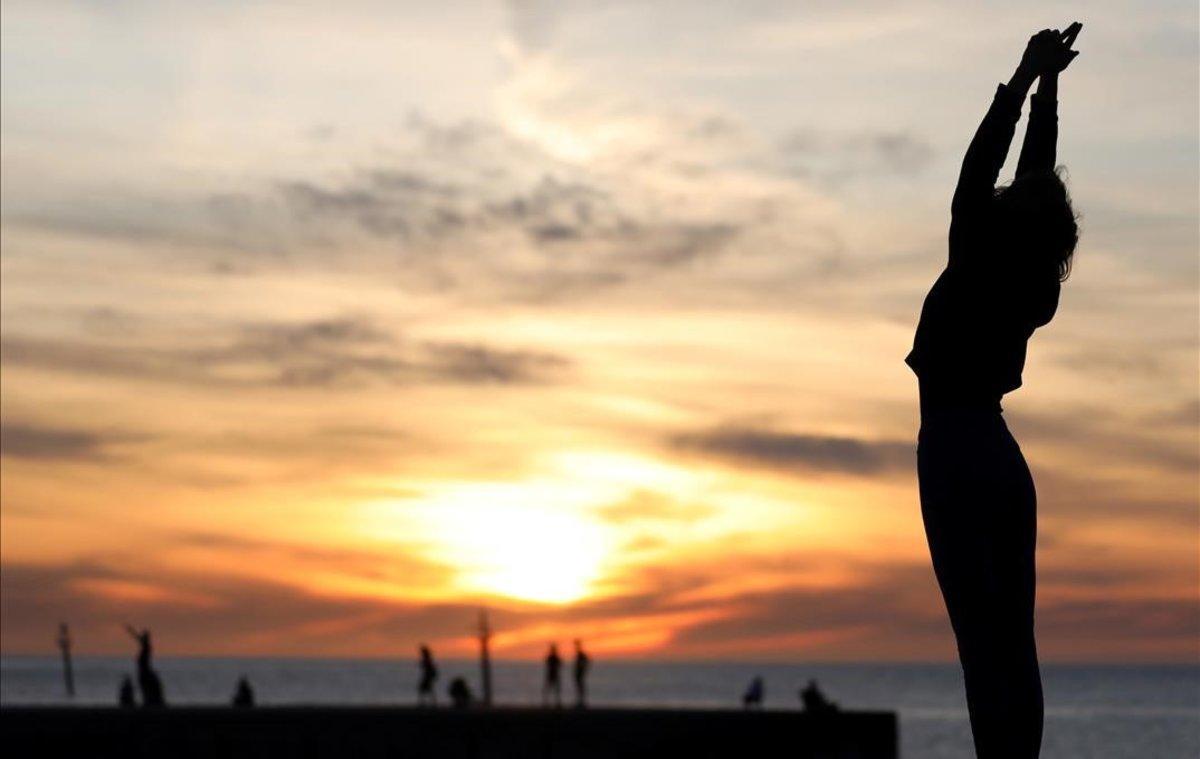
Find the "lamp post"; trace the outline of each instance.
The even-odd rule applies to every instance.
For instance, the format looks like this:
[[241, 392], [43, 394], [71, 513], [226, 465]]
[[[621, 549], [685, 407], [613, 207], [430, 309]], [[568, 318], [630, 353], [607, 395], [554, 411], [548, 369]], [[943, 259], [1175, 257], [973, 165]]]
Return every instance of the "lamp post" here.
[[62, 655], [66, 692], [69, 697], [73, 698], [75, 694], [75, 690], [71, 654], [71, 641], [68, 627], [66, 623], [60, 623], [57, 643]]
[[493, 702], [492, 679], [491, 665], [489, 645], [492, 632], [488, 622], [486, 609], [481, 609], [479, 617], [479, 634], [481, 665], [482, 701], [484, 706], [490, 707]]

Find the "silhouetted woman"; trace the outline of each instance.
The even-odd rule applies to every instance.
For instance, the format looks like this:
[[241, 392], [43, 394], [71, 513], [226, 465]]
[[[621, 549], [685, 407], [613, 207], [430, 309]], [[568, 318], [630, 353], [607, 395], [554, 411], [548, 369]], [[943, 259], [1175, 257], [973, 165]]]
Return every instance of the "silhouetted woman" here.
[[586, 680], [591, 668], [591, 658], [583, 649], [581, 639], [574, 639], [575, 655], [573, 670], [573, 677], [575, 688], [576, 706], [582, 708], [586, 706], [587, 695]]
[[[1020, 386], [1028, 338], [1053, 317], [1079, 235], [1068, 194], [1055, 168], [1058, 76], [1078, 53], [1069, 49], [1080, 28], [1074, 23], [1065, 33], [1047, 29], [1032, 37], [1013, 78], [1001, 86], [968, 148], [952, 203], [948, 264], [926, 297], [912, 350], [906, 360], [919, 377], [921, 414], [918, 461], [922, 514], [934, 567], [958, 644], [977, 756], [981, 759], [1024, 759], [1038, 756], [1042, 737], [1043, 699], [1034, 636], [1036, 493], [1026, 461], [1001, 416], [1000, 397]], [[1029, 122], [1014, 181], [1008, 187], [995, 188], [1028, 90], [1036, 78], [1040, 83], [1031, 100]]]
[[545, 677], [542, 694], [543, 706], [549, 705], [552, 696], [555, 707], [561, 707], [561, 680], [560, 675], [562, 664], [562, 660], [555, 643], [551, 643], [545, 661]]
[[427, 645], [421, 645], [419, 649], [420, 659], [420, 676], [418, 686], [418, 705], [424, 705], [431, 702], [435, 707], [437, 704], [435, 684], [438, 678], [438, 670], [435, 664], [431, 650]]

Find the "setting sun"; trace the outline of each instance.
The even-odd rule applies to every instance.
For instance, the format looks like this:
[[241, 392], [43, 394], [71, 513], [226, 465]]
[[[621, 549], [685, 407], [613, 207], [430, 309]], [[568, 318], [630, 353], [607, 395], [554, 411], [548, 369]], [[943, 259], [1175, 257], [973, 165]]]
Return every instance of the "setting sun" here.
[[535, 602], [566, 603], [579, 600], [587, 596], [609, 552], [600, 526], [578, 515], [545, 507], [511, 504], [449, 507], [435, 526], [443, 540], [438, 554], [454, 561], [461, 571], [459, 581], [464, 592], [479, 592]]
[[600, 508], [657, 487], [682, 496], [699, 489], [705, 479], [679, 468], [635, 456], [602, 451], [562, 451], [549, 456], [524, 480], [496, 482], [429, 483], [418, 486], [412, 497], [372, 502], [362, 506], [364, 536], [372, 540], [396, 540], [415, 543], [424, 557], [454, 568], [455, 591], [470, 595], [482, 594], [543, 603], [564, 604], [588, 597], [619, 557], [615, 551], [621, 531], [597, 516]]

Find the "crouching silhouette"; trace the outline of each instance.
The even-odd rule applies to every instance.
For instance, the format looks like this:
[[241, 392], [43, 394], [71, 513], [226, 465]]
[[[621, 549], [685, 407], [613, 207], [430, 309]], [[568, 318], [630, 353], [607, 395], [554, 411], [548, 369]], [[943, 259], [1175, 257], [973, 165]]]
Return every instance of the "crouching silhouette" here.
[[475, 700], [469, 687], [464, 678], [460, 677], [456, 677], [451, 682], [448, 689], [448, 693], [452, 704], [455, 708], [464, 709], [471, 706]]
[[250, 708], [255, 706], [255, 696], [254, 691], [247, 678], [242, 676], [237, 683], [234, 695], [232, 699], [232, 706], [236, 708]]

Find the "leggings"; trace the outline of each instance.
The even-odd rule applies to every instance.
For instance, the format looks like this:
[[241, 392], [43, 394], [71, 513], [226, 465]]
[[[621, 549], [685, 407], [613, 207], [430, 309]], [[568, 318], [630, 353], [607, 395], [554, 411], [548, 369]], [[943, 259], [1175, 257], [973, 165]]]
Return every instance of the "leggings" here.
[[934, 569], [953, 627], [963, 673], [977, 759], [1035, 759], [1039, 755], [1043, 723], [1043, 697], [1034, 636], [1036, 493], [1029, 469], [998, 408], [923, 410], [918, 446], [918, 468], [921, 509]]

